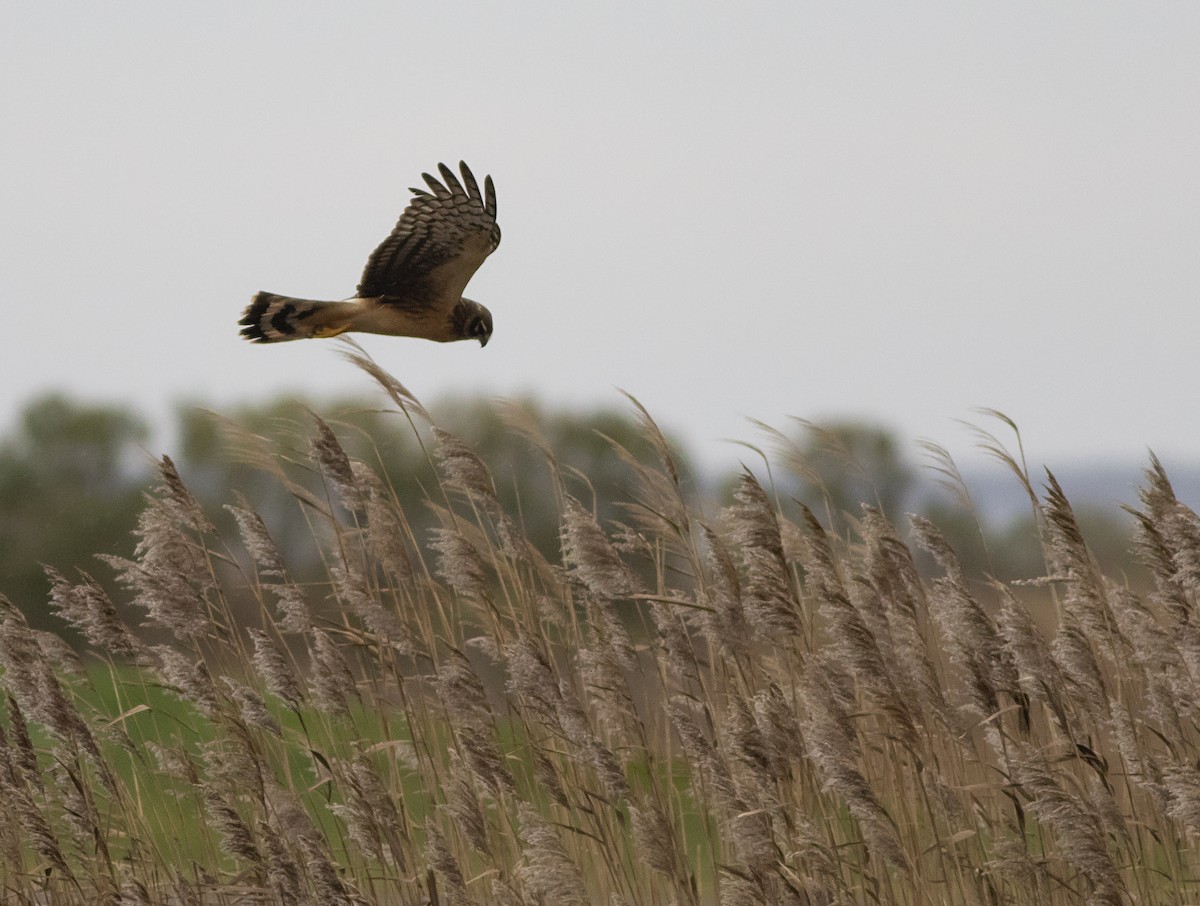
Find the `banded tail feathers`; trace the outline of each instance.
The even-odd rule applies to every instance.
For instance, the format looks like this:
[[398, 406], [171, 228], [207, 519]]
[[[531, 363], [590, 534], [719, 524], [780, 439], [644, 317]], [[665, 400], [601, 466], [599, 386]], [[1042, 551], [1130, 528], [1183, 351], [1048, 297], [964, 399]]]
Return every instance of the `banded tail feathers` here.
[[266, 292], [258, 292], [238, 323], [242, 326], [241, 335], [250, 341], [262, 343], [280, 342], [289, 340], [336, 336], [348, 329], [358, 308], [352, 303], [305, 300]]

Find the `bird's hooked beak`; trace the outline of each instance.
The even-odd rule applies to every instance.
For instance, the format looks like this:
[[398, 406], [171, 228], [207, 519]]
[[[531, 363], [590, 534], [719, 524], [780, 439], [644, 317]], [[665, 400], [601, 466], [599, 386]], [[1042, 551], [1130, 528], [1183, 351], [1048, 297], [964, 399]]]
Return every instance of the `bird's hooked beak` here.
[[480, 337], [479, 340], [481, 348], [486, 346], [490, 338], [490, 334], [487, 334]]

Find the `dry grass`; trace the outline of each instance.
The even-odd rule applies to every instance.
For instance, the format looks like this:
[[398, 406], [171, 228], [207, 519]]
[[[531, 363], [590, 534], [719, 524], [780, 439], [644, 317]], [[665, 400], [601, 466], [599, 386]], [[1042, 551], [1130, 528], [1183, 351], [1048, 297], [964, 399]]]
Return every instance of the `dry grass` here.
[[[543, 490], [562, 513], [562, 562], [548, 562], [524, 537], [517, 515], [500, 507], [487, 465], [453, 435], [424, 429], [428, 416], [394, 379], [363, 362], [430, 445], [442, 481], [428, 499], [441, 528], [419, 539], [374, 468], [347, 458], [333, 429], [317, 420], [306, 481], [278, 466], [323, 553], [325, 581], [297, 585], [262, 518], [239, 501], [240, 544], [220, 537], [167, 458], [158, 490], [142, 515], [135, 559], [109, 561], [151, 629], [132, 632], [90, 578], [53, 576], [53, 604], [100, 656], [83, 668], [55, 637], [34, 633], [11, 605], [0, 614], [0, 679], [7, 696], [0, 745], [0, 872], [5, 902], [581, 904], [1182, 904], [1196, 902], [1200, 819], [1200, 623], [1200, 519], [1177, 501], [1157, 461], [1147, 473], [1135, 538], [1156, 581], [1144, 594], [1101, 574], [1053, 477], [1035, 500], [1044, 534], [1049, 615], [1029, 612], [1030, 588], [971, 584], [935, 526], [922, 520], [897, 528], [871, 508], [855, 515], [852, 538], [833, 537], [810, 511], [797, 524], [783, 518], [770, 486], [746, 471], [728, 508], [708, 511], [681, 489], [668, 444], [641, 411], [659, 468], [632, 463], [642, 482], [625, 526], [603, 526], [557, 482]], [[908, 538], [939, 564], [935, 579], [920, 574]]]

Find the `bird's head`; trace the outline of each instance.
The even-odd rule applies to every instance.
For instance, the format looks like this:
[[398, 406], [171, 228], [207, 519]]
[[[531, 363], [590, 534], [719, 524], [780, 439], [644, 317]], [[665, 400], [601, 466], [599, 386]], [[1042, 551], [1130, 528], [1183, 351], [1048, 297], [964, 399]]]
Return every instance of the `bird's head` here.
[[459, 339], [474, 339], [479, 341], [481, 347], [486, 346], [493, 332], [493, 320], [491, 312], [484, 306], [474, 301], [463, 298], [460, 303], [461, 315], [460, 324], [462, 324]]

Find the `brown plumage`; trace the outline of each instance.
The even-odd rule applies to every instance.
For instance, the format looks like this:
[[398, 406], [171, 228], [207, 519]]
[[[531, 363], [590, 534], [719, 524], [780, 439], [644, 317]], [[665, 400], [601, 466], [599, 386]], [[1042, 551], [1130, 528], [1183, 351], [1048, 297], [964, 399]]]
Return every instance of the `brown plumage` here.
[[442, 180], [423, 174], [430, 191], [412, 188], [413, 197], [392, 232], [368, 258], [355, 298], [333, 302], [306, 300], [264, 292], [258, 293], [243, 313], [241, 334], [249, 340], [262, 343], [335, 336], [350, 331], [423, 338], [443, 342], [474, 338], [485, 346], [494, 328], [490, 311], [478, 303], [461, 296], [467, 284], [489, 254], [498, 247], [501, 236], [496, 220], [496, 198], [490, 175], [485, 178], [482, 192], [468, 166], [460, 161], [461, 182], [449, 166], [438, 164]]

